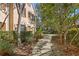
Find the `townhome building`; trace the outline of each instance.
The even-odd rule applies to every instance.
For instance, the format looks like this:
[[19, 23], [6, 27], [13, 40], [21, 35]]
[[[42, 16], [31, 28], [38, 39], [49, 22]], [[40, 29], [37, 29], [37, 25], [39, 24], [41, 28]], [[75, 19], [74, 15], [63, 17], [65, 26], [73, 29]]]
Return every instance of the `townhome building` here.
[[[18, 16], [18, 12], [16, 6], [16, 4], [11, 3], [7, 4], [6, 2], [6, 4], [2, 3], [1, 5], [0, 3], [0, 27], [3, 27], [1, 28], [3, 32], [4, 31], [16, 31], [17, 30], [18, 20], [19, 22]], [[21, 26], [20, 29], [22, 32], [23, 30], [35, 32], [36, 31], [36, 27], [35, 24], [36, 26], [35, 21], [35, 14], [34, 9], [31, 3], [26, 3], [24, 8], [23, 11], [21, 20], [20, 25]]]

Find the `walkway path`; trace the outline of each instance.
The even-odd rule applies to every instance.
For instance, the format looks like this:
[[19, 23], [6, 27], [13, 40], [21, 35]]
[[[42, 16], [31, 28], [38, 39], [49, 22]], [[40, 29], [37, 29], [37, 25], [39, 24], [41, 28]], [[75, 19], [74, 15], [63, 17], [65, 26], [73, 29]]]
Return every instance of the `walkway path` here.
[[32, 55], [36, 56], [34, 55], [39, 56], [50, 56], [51, 54], [52, 49], [51, 51], [52, 44], [51, 41], [51, 35], [47, 34], [43, 36], [45, 37], [43, 39], [39, 39], [39, 40], [36, 45], [33, 49], [32, 54]]

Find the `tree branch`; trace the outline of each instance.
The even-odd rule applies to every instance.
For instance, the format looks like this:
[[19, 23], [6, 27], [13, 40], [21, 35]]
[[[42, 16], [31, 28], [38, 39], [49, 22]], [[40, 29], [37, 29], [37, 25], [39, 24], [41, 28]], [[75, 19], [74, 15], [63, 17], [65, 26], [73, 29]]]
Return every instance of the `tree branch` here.
[[1, 28], [0, 26], [0, 30], [4, 25], [6, 20], [9, 15], [10, 14], [6, 15], [5, 19], [4, 20], [2, 23]]

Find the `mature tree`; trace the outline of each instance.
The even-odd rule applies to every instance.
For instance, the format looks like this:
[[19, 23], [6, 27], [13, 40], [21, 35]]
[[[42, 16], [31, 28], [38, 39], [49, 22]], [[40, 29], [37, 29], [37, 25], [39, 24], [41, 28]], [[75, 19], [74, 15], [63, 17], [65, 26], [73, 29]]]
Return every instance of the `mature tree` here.
[[[60, 43], [65, 43], [67, 32], [68, 34], [68, 31], [73, 24], [75, 23], [74, 19], [75, 18], [75, 20], [77, 20], [79, 15], [75, 16], [76, 15], [72, 15], [75, 11], [76, 8], [74, 7], [78, 7], [74, 4], [66, 4], [60, 3], [62, 4], [40, 4], [40, 9], [42, 17], [42, 21], [45, 27], [50, 28], [48, 27], [52, 28], [52, 29], [57, 31], [60, 37]], [[74, 16], [74, 17], [73, 17], [73, 16]]]
[[21, 44], [20, 31], [21, 24], [19, 23], [21, 23], [21, 19], [23, 14], [23, 11], [25, 7], [25, 3], [16, 3], [16, 5], [18, 16], [18, 30], [17, 28], [18, 36], [18, 46], [22, 45]]

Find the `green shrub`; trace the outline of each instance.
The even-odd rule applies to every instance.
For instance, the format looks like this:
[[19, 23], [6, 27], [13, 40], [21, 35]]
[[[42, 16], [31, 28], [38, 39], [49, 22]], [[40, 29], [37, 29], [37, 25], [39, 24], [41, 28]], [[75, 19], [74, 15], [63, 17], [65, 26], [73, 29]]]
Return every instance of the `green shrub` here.
[[40, 28], [35, 32], [34, 36], [37, 40], [43, 38], [43, 32], [41, 28]]
[[[71, 31], [69, 31], [67, 35], [67, 42], [70, 43], [73, 37], [74, 37], [77, 32], [78, 31], [73, 30]], [[78, 34], [72, 43], [74, 45], [78, 46], [79, 48], [79, 34]]]
[[0, 39], [2, 39], [10, 42], [11, 43], [16, 43], [17, 41], [17, 34], [13, 31], [0, 31]]
[[14, 48], [13, 47], [8, 41], [4, 40], [0, 40], [0, 55], [13, 55], [13, 50]]
[[67, 41], [70, 42], [71, 40], [77, 32], [78, 31], [69, 31], [67, 35]]
[[31, 31], [21, 31], [20, 37], [21, 37], [22, 42], [24, 42], [31, 43], [33, 39], [33, 35]]
[[[12, 44], [17, 44], [18, 40], [17, 42], [18, 38], [18, 33], [15, 31], [0, 31], [0, 39], [6, 40], [7, 41]], [[21, 31], [20, 36], [20, 37], [23, 43], [24, 42], [30, 43], [32, 41], [33, 37], [33, 35], [31, 31], [26, 32], [28, 31]]]

